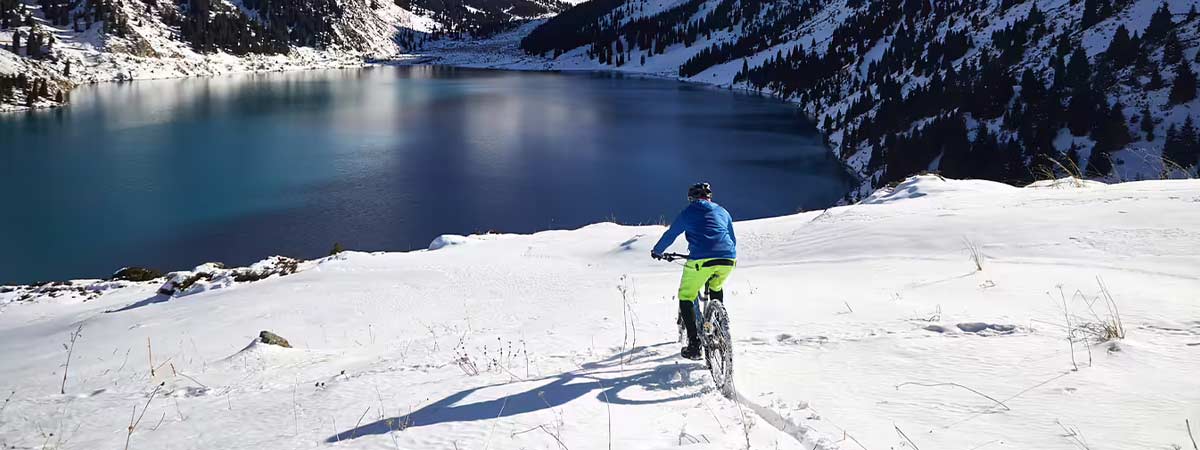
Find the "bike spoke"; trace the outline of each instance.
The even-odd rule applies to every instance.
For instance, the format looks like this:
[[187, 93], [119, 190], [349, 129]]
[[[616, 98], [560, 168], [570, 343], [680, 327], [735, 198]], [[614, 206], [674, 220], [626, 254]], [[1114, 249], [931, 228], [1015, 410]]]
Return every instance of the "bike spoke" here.
[[726, 397], [734, 396], [732, 376], [732, 343], [730, 338], [728, 316], [722, 305], [717, 302], [709, 305], [704, 312], [704, 336], [705, 358], [716, 386]]

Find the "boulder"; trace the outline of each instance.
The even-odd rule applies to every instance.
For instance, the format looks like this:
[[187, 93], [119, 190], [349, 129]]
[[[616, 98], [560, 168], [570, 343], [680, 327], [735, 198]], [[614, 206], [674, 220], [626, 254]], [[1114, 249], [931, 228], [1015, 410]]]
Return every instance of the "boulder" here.
[[142, 267], [125, 267], [114, 273], [111, 278], [113, 280], [121, 280], [139, 282], [150, 281], [164, 276], [164, 274], [156, 270]]
[[278, 346], [286, 348], [292, 348], [289, 342], [282, 337], [269, 331], [264, 330], [260, 332], [259, 341], [265, 344]]

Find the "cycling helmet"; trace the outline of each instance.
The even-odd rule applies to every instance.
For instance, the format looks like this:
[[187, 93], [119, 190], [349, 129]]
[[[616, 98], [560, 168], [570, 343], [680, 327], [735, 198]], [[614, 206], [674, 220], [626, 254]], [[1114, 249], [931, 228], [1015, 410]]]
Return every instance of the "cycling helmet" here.
[[688, 201], [695, 201], [699, 199], [710, 199], [712, 196], [712, 190], [709, 183], [698, 183], [691, 186], [688, 191]]

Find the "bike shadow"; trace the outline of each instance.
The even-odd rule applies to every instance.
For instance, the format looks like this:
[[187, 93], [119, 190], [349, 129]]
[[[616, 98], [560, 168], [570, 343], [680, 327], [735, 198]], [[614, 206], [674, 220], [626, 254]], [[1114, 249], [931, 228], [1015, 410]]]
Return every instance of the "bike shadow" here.
[[[623, 390], [636, 386], [650, 392], [669, 391], [699, 384], [691, 375], [694, 370], [705, 370], [704, 365], [690, 362], [661, 364], [678, 356], [671, 354], [665, 356], [645, 351], [651, 348], [671, 344], [665, 343], [647, 347], [637, 347], [602, 360], [583, 364], [578, 370], [538, 379], [493, 384], [460, 391], [405, 415], [380, 420], [337, 433], [326, 439], [327, 444], [367, 436], [384, 434], [403, 429], [455, 422], [468, 422], [499, 419], [558, 407], [594, 392], [597, 400], [606, 403], [620, 405], [639, 405], [667, 403], [695, 397], [705, 392], [691, 391], [667, 397], [647, 399], [628, 399], [621, 396]], [[545, 381], [545, 383], [524, 391], [490, 400], [462, 403], [470, 396], [485, 390], [514, 384]], [[659, 363], [651, 368], [634, 372], [627, 366]]]

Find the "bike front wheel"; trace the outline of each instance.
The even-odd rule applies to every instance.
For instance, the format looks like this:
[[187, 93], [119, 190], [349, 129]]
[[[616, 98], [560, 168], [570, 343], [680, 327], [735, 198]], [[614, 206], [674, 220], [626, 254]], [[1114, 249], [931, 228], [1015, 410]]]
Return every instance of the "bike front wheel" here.
[[733, 358], [732, 341], [730, 336], [728, 315], [721, 302], [712, 300], [704, 313], [703, 329], [702, 333], [705, 353], [705, 358], [713, 377], [714, 383], [724, 396], [732, 399], [735, 392], [733, 386]]

